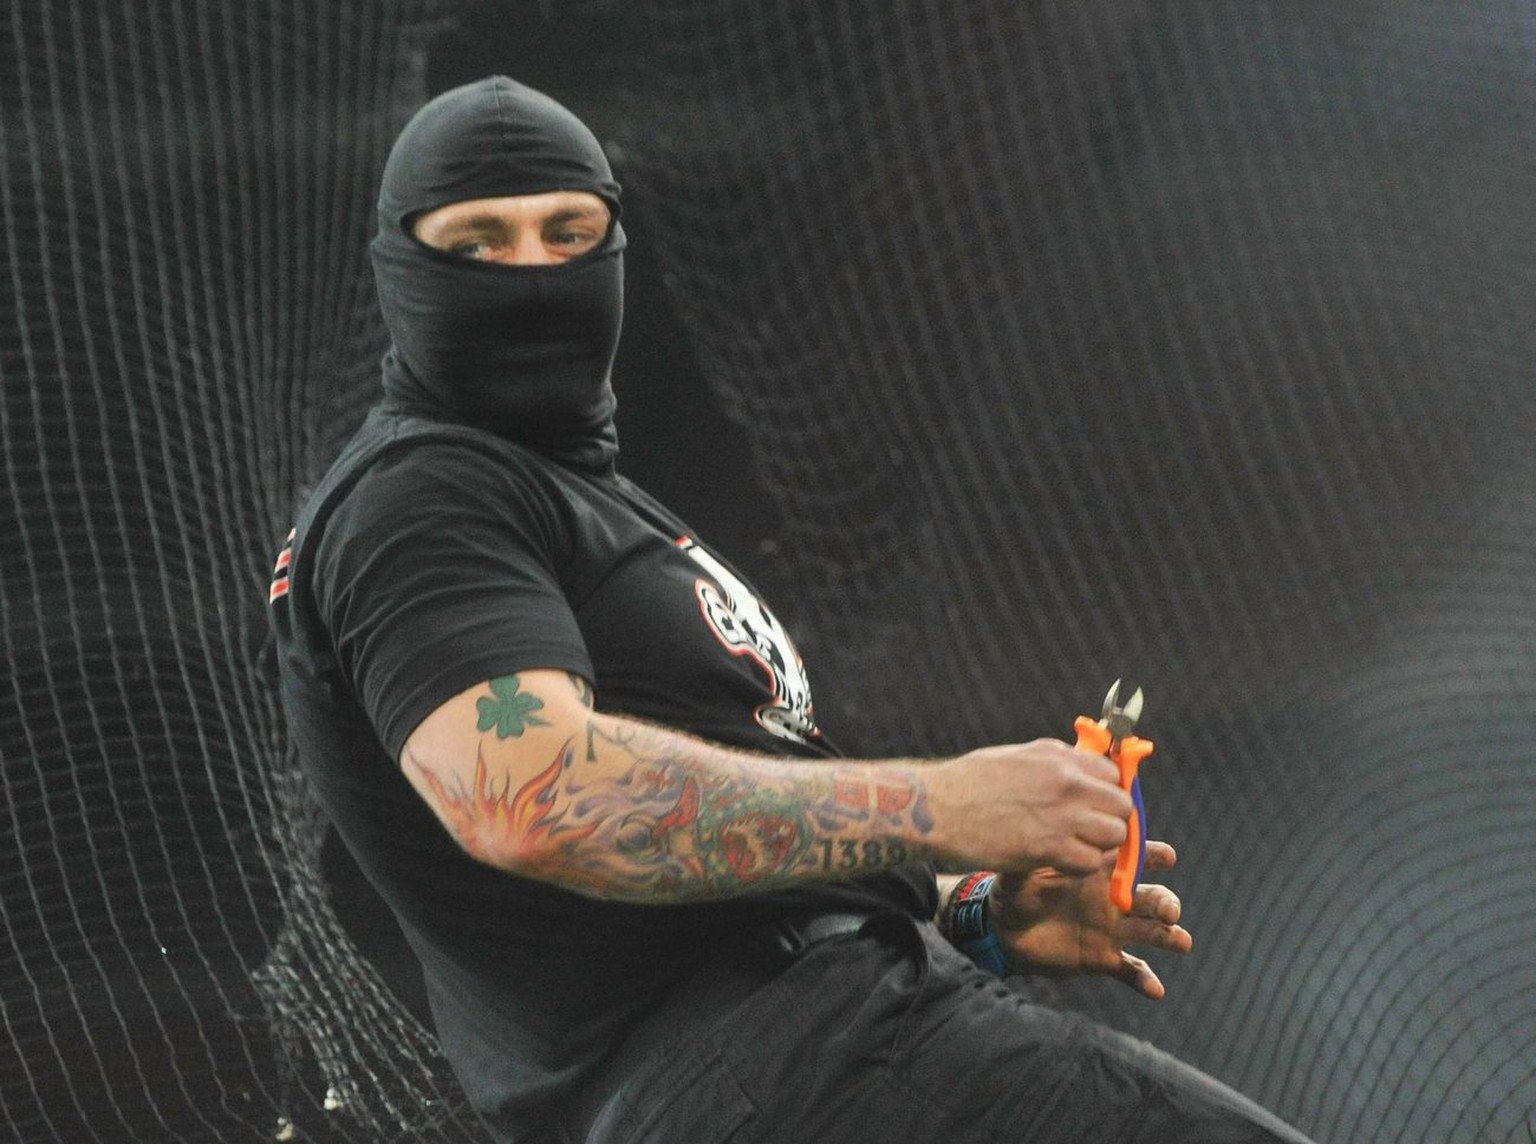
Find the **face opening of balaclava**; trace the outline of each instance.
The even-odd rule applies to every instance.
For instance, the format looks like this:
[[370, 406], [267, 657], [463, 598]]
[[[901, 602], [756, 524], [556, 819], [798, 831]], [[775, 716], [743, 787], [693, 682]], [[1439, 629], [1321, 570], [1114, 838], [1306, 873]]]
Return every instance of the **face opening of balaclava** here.
[[[380, 304], [393, 343], [382, 364], [386, 402], [417, 415], [486, 429], [567, 464], [598, 471], [611, 467], [618, 448], [610, 374], [622, 323], [624, 234], [619, 224], [619, 188], [597, 139], [574, 115], [549, 97], [499, 75], [448, 91], [424, 105], [401, 132], [386, 162], [379, 200], [379, 229], [371, 248]], [[452, 202], [558, 191], [588, 191], [604, 199], [613, 214], [609, 231], [597, 248], [569, 261], [551, 266], [515, 266], [475, 260], [429, 247], [410, 233], [417, 217]]]

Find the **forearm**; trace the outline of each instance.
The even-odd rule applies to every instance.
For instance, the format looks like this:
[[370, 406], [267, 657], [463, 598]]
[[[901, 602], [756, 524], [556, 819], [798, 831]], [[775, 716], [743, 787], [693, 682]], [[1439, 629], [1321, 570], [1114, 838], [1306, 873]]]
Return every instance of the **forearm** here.
[[927, 859], [942, 869], [1028, 870], [1045, 864], [1077, 874], [1095, 871], [1124, 838], [1131, 805], [1109, 760], [1050, 739], [982, 748], [948, 760], [810, 760], [761, 755], [703, 742], [686, 734], [594, 710], [590, 686], [565, 672], [537, 670], [487, 681], [444, 702], [410, 735], [399, 760], [409, 781], [467, 853], [491, 865], [595, 897], [651, 903], [723, 898], [801, 883], [849, 879]]
[[[431, 787], [434, 808], [469, 854], [509, 872], [550, 882], [593, 897], [654, 904], [724, 898], [806, 882], [841, 880], [922, 861], [931, 851], [933, 827], [922, 763], [913, 760], [859, 761], [789, 759], [737, 751], [630, 719], [588, 711], [581, 725], [513, 744], [482, 738], [471, 788], [409, 753], [403, 759], [417, 784]], [[546, 747], [548, 763], [529, 779], [523, 760], [536, 743]]]

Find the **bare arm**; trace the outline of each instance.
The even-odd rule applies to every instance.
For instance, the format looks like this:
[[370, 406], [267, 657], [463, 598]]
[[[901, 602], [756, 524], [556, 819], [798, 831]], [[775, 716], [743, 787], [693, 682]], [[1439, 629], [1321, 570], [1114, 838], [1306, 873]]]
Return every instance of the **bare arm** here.
[[1067, 869], [1094, 869], [1123, 839], [1129, 807], [1108, 761], [1053, 741], [987, 749], [953, 760], [800, 760], [723, 748], [671, 730], [594, 711], [586, 681], [556, 671], [529, 671], [470, 688], [438, 708], [408, 739], [400, 760], [408, 779], [467, 853], [493, 866], [594, 897], [650, 903], [723, 898], [796, 883], [841, 880], [930, 858], [945, 869], [984, 864], [1003, 869], [1028, 869], [1046, 862]]

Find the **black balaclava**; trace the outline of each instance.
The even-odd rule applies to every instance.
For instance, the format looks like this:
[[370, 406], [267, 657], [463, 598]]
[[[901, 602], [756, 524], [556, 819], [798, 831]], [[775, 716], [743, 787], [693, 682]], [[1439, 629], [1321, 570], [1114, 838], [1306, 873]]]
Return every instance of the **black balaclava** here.
[[[573, 115], [551, 98], [498, 75], [448, 91], [422, 106], [395, 142], [384, 170], [379, 201], [379, 230], [371, 249], [380, 303], [393, 343], [382, 364], [386, 401], [418, 415], [487, 429], [567, 464], [595, 471], [609, 469], [618, 451], [610, 373], [622, 322], [624, 235], [619, 223], [619, 188], [596, 137]], [[605, 200], [613, 213], [610, 229], [598, 248], [563, 264], [530, 267], [481, 262], [429, 247], [410, 233], [416, 217], [451, 202], [554, 191], [589, 191]]]

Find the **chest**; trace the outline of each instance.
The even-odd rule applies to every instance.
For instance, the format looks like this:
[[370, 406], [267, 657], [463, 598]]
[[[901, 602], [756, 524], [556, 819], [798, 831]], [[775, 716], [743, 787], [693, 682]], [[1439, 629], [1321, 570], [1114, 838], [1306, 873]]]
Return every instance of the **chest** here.
[[670, 520], [650, 520], [638, 513], [622, 513], [580, 539], [575, 551], [570, 601], [594, 666], [598, 703], [601, 708], [674, 725], [713, 740], [766, 750], [818, 753], [827, 750], [816, 727], [808, 675], [791, 637], [767, 603], [723, 559]]

